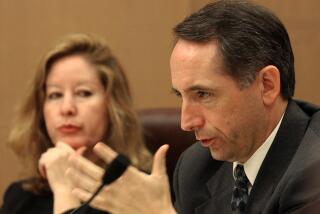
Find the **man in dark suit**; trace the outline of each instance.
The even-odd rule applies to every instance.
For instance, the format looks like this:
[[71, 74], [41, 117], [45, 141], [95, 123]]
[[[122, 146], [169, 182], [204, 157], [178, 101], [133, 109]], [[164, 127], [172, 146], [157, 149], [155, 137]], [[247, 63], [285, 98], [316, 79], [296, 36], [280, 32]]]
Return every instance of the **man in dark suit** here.
[[[188, 17], [174, 28], [177, 39], [172, 54], [170, 64], [173, 90], [182, 100], [181, 127], [187, 131], [193, 131], [199, 141], [186, 150], [179, 159], [174, 175], [175, 208], [178, 213], [186, 214], [197, 213], [248, 213], [252, 214], [263, 213], [267, 214], [288, 213], [294, 214], [320, 213], [320, 126], [320, 109], [314, 105], [293, 100], [295, 82], [294, 65], [294, 58], [287, 32], [278, 18], [265, 8], [243, 1], [227, 1], [212, 3]], [[162, 147], [156, 155], [152, 174], [148, 176], [137, 171], [134, 167], [130, 167], [121, 179], [107, 187], [93, 206], [116, 213], [175, 213], [170, 201], [170, 195], [163, 165], [165, 151]], [[108, 163], [115, 154], [101, 146], [96, 149]], [[93, 192], [88, 186], [82, 188]]]
[[[177, 39], [171, 58], [171, 70], [173, 89], [182, 99], [182, 112], [181, 125], [184, 130], [193, 131], [199, 141], [180, 156], [175, 172], [174, 185], [176, 197], [175, 207], [179, 213], [285, 213], [298, 212], [307, 213], [307, 207], [320, 198], [320, 170], [317, 169], [320, 163], [320, 109], [308, 104], [292, 100], [295, 82], [294, 69], [294, 59], [288, 35], [280, 20], [265, 8], [247, 2], [235, 1], [220, 1], [209, 5], [188, 17], [174, 29]], [[320, 213], [320, 210], [314, 210], [310, 213]], [[241, 176], [237, 177], [238, 168]]]

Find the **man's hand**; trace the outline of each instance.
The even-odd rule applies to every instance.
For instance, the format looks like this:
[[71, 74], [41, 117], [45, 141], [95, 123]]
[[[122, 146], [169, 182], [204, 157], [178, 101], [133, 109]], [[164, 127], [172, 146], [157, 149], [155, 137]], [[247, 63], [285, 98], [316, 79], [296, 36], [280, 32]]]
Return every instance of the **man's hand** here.
[[[113, 183], [104, 187], [101, 191], [90, 204], [92, 206], [96, 208], [116, 214], [131, 214], [156, 213], [158, 214], [163, 213], [167, 214], [176, 213], [172, 205], [168, 179], [166, 172], [166, 164], [165, 157], [168, 149], [168, 145], [164, 145], [158, 149], [154, 157], [152, 172], [150, 175], [140, 171], [133, 166], [129, 166], [123, 175]], [[100, 185], [104, 170], [89, 161], [80, 155], [74, 154], [69, 159], [72, 167], [68, 169], [66, 174], [70, 177], [76, 187], [72, 193], [82, 201], [87, 201]], [[103, 143], [98, 143], [94, 148], [95, 153], [108, 164], [117, 156], [117, 153]]]

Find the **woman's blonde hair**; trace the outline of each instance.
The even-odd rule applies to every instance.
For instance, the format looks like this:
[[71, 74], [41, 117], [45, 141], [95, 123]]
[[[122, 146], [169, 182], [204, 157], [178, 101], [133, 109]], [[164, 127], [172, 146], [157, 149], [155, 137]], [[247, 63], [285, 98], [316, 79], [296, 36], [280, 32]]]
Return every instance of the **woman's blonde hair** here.
[[85, 58], [96, 70], [100, 79], [106, 90], [107, 96], [109, 124], [104, 142], [120, 153], [127, 155], [135, 166], [145, 171], [150, 170], [151, 160], [151, 155], [144, 145], [141, 126], [134, 110], [128, 83], [124, 72], [121, 66], [108, 47], [102, 40], [92, 36], [81, 34], [75, 34], [67, 37], [59, 43], [50, 51], [45, 56], [41, 62], [30, 85], [27, 95], [19, 110], [14, 122], [14, 126], [9, 136], [9, 145], [23, 162], [27, 166], [26, 169], [33, 178], [31, 184], [27, 189], [37, 193], [49, 187], [46, 181], [41, 178], [38, 169], [38, 161], [40, 156], [49, 148], [54, 146], [50, 139], [44, 122], [43, 108], [45, 97], [46, 79], [53, 64], [62, 58], [73, 55], [79, 55]]

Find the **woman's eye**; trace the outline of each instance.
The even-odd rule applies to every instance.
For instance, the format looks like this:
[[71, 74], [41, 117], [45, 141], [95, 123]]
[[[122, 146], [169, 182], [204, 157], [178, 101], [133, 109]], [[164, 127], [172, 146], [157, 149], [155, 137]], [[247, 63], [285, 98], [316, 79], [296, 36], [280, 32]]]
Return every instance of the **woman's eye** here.
[[47, 94], [47, 99], [51, 100], [60, 98], [61, 96], [62, 98], [62, 93], [58, 92], [52, 92]]
[[78, 91], [77, 94], [82, 97], [88, 97], [92, 95], [92, 92], [87, 90], [80, 90], [82, 91]]

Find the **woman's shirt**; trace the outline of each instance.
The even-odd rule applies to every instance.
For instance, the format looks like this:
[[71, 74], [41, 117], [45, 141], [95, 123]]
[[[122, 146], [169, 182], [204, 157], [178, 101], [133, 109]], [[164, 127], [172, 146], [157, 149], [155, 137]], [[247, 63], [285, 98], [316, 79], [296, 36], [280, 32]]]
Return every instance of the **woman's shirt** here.
[[[27, 191], [22, 188], [23, 183], [28, 181], [23, 179], [23, 181], [13, 182], [8, 188], [5, 193], [2, 207], [0, 211], [1, 214], [53, 214], [53, 193], [45, 193], [40, 195]], [[101, 211], [91, 208], [89, 208], [85, 213], [92, 214], [106, 214], [106, 212]], [[73, 213], [75, 214], [80, 214], [84, 213], [80, 210]], [[66, 214], [72, 212], [72, 210], [65, 212]]]

